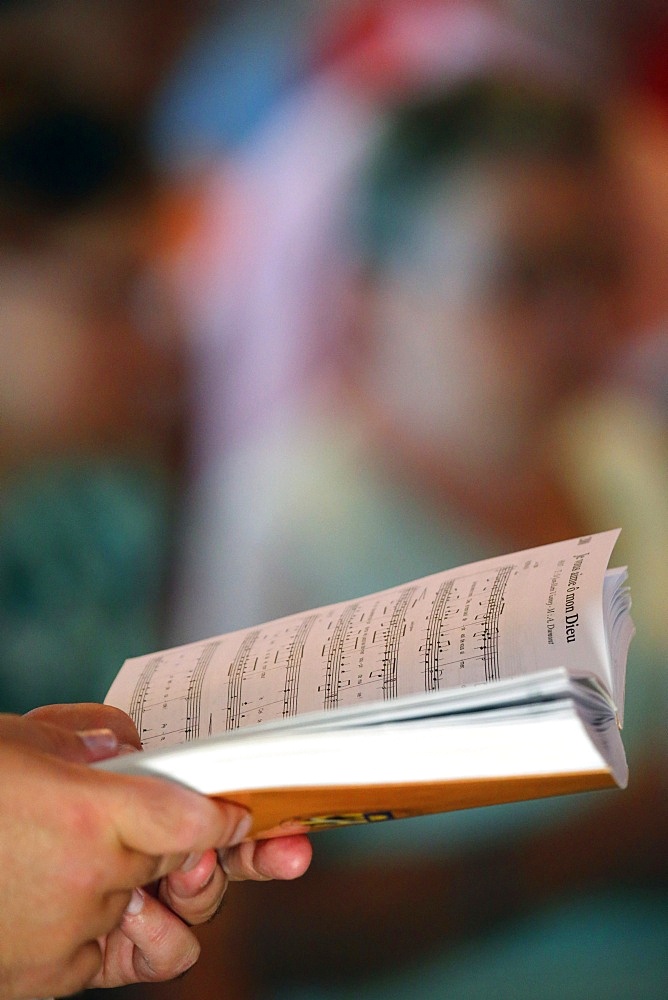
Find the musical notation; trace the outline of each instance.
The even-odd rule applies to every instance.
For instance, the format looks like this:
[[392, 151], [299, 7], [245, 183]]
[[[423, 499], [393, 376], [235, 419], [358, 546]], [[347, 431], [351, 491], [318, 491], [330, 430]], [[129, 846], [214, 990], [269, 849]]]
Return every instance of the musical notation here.
[[171, 664], [165, 653], [150, 658], [135, 684], [131, 699], [130, 714], [137, 727], [143, 744], [155, 741], [165, 742], [173, 731], [179, 732], [183, 741], [199, 739], [203, 688], [207, 671], [221, 642], [213, 640], [201, 645], [195, 658], [182, 664]]
[[413, 586], [401, 591], [393, 607], [385, 634], [385, 644], [382, 661], [383, 665], [383, 675], [382, 692], [385, 699], [396, 697], [398, 692], [398, 667], [401, 638], [404, 633], [407, 614], [411, 600], [417, 588]]
[[229, 730], [239, 728], [241, 717], [243, 683], [252, 649], [259, 635], [259, 630], [254, 629], [245, 636], [229, 668], [225, 729]]
[[[228, 731], [315, 709], [333, 709], [371, 699], [390, 699], [422, 685], [426, 693], [447, 686], [482, 683], [499, 678], [498, 640], [507, 587], [517, 567], [506, 565], [431, 581], [430, 578], [370, 597], [294, 616], [190, 646], [173, 649], [150, 658], [137, 677], [130, 710], [146, 746], [169, 741], [176, 732], [184, 742], [212, 732]], [[301, 670], [306, 658], [309, 669]]]
[[287, 717], [297, 714], [300, 672], [304, 655], [305, 645], [311, 629], [317, 620], [317, 615], [309, 615], [301, 622], [292, 640], [288, 645], [285, 672], [285, 681], [282, 717]]
[[470, 686], [483, 685], [534, 673], [539, 662], [544, 670], [563, 669], [564, 657], [573, 653], [574, 642], [580, 661], [598, 663], [601, 683], [610, 683], [610, 667], [600, 660], [601, 639], [597, 632], [581, 632], [574, 640], [562, 623], [575, 604], [584, 608], [583, 581], [603, 576], [617, 533], [611, 532], [593, 538], [568, 541], [463, 566], [369, 595], [128, 661], [112, 686], [108, 702], [128, 707], [146, 747], [168, 746], [316, 711], [344, 710], [361, 704]]
[[443, 582], [436, 593], [427, 620], [425, 639], [423, 643], [425, 691], [436, 690], [443, 686], [463, 685], [499, 679], [499, 656], [498, 643], [500, 618], [505, 606], [504, 595], [515, 566], [507, 565], [494, 570], [470, 574]]
[[337, 707], [338, 703], [345, 660], [346, 640], [350, 638], [351, 630], [358, 607], [358, 603], [353, 603], [345, 608], [334, 624], [326, 652], [325, 680], [322, 689], [324, 693], [323, 708], [329, 709]]

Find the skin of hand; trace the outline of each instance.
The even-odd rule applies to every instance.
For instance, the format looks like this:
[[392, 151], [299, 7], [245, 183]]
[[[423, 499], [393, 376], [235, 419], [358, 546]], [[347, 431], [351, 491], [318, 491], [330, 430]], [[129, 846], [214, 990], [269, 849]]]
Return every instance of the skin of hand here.
[[43, 707], [24, 717], [0, 715], [0, 780], [3, 790], [3, 807], [0, 813], [0, 880], [3, 902], [0, 919], [0, 996], [7, 1000], [49, 995], [65, 995], [87, 987], [105, 987], [174, 978], [194, 964], [200, 947], [189, 925], [207, 921], [218, 909], [228, 880], [294, 878], [306, 871], [312, 854], [306, 837], [284, 838], [260, 843], [242, 842], [249, 828], [249, 815], [235, 804], [215, 802], [175, 784], [156, 779], [115, 775], [85, 766], [140, 743], [133, 725], [125, 714], [105, 705]]

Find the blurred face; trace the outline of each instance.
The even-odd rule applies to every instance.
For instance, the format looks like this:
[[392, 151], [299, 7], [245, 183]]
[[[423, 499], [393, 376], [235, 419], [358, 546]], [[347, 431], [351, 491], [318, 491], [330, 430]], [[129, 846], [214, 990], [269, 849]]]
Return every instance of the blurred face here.
[[626, 266], [624, 242], [623, 199], [612, 178], [599, 171], [533, 165], [498, 178], [498, 244], [496, 253], [481, 276], [489, 336], [507, 347], [509, 363], [520, 354], [524, 359], [521, 370], [550, 401], [599, 376], [626, 333]]
[[410, 235], [378, 280], [374, 298], [377, 386], [391, 402], [403, 424], [436, 445], [451, 445], [454, 439], [505, 461], [544, 422], [555, 404], [596, 377], [625, 331], [623, 221], [620, 217], [621, 200], [610, 178], [593, 171], [543, 163], [490, 165], [463, 173], [435, 192]]
[[157, 455], [168, 450], [181, 416], [181, 359], [175, 323], [169, 320], [164, 296], [150, 284], [143, 250], [143, 220], [117, 213], [110, 217], [101, 213], [53, 233], [51, 242], [30, 254], [0, 254], [0, 345], [4, 362], [0, 376], [0, 467], [55, 453], [86, 451]]

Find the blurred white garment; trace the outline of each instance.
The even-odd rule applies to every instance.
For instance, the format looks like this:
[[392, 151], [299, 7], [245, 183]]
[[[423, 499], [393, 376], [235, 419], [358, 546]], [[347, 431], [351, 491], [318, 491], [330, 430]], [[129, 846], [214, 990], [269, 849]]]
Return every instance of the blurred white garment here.
[[205, 196], [205, 226], [181, 262], [179, 281], [195, 335], [192, 349], [194, 429], [189, 507], [186, 515], [173, 634], [174, 641], [188, 641], [219, 630], [221, 594], [229, 589], [229, 568], [219, 545], [222, 523], [234, 535], [225, 486], [227, 450], [243, 441], [259, 440], [283, 410], [288, 413], [315, 372], [326, 372], [328, 364], [344, 350], [351, 253], [345, 226], [346, 210], [361, 164], [384, 125], [383, 112], [402, 95], [441, 90], [487, 71], [520, 71], [532, 77], [564, 80], [566, 69], [543, 44], [517, 30], [482, 3], [391, 2], [384, 6], [373, 32], [364, 34], [351, 48], [291, 96], [249, 142], [222, 163]]

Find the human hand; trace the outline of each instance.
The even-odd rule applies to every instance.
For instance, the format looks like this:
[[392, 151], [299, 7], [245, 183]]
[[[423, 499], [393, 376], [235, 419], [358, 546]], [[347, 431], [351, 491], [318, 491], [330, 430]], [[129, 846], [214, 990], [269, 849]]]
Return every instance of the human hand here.
[[[262, 841], [247, 841], [235, 847], [207, 851], [199, 858], [189, 857], [180, 869], [168, 875], [159, 883], [159, 898], [191, 926], [210, 920], [218, 909], [228, 882], [248, 880], [291, 880], [302, 875], [310, 864], [311, 848], [308, 838], [293, 835]], [[77, 762], [91, 762], [141, 748], [141, 740], [130, 717], [115, 707], [94, 703], [43, 706], [32, 711], [22, 718], [40, 724], [32, 729], [31, 740], [38, 740], [41, 748]], [[84, 745], [72, 744], [72, 735]]]
[[[212, 802], [169, 782], [114, 776], [79, 765], [115, 753], [120, 742], [136, 746], [136, 732], [127, 716], [103, 706], [65, 706], [39, 710], [25, 719], [0, 715], [0, 774], [8, 791], [0, 824], [0, 882], [3, 888], [2, 922], [12, 931], [0, 940], [0, 993], [10, 998], [68, 992], [87, 986], [106, 986], [171, 978], [188, 968], [197, 958], [199, 946], [188, 924], [208, 919], [219, 905], [228, 878], [290, 878], [301, 874], [309, 864], [310, 847], [303, 837], [234, 847], [248, 829], [247, 814], [237, 806]], [[226, 849], [224, 873], [212, 847]], [[135, 887], [157, 882], [157, 897]]]

